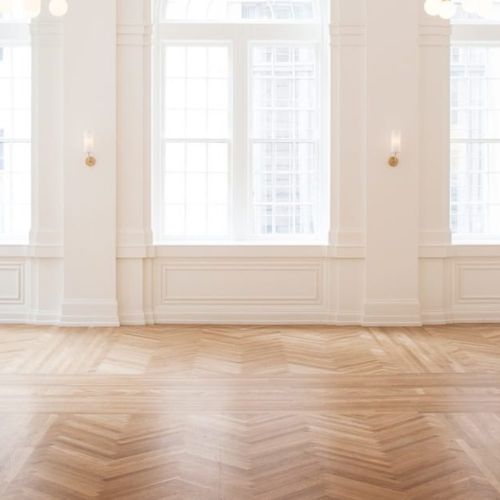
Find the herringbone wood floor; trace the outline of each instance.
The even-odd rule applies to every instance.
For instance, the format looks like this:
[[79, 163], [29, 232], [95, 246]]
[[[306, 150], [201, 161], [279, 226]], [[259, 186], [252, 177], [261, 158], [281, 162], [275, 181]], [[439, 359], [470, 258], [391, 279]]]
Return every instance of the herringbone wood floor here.
[[105, 329], [67, 329], [0, 326], [0, 499], [231, 499], [337, 499], [341, 500], [442, 499], [484, 500], [500, 499], [500, 327], [479, 326], [391, 329], [307, 327], [171, 327]]

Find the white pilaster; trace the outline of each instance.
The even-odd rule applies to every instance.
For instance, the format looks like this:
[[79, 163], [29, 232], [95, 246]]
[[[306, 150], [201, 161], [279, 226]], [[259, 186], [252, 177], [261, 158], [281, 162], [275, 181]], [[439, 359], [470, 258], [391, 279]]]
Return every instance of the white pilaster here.
[[[116, 1], [76, 0], [71, 2], [70, 8], [64, 20], [64, 210], [64, 292], [61, 324], [118, 325], [116, 281], [116, 91]], [[97, 165], [91, 169], [85, 165], [82, 141], [84, 130], [91, 130], [95, 136]]]
[[[117, 59], [118, 86], [117, 91], [118, 112], [117, 133], [118, 175], [118, 269], [119, 311], [121, 323], [132, 324], [145, 324], [151, 321], [152, 304], [147, 300], [147, 288], [153, 286], [148, 281], [147, 259], [152, 256], [151, 205], [151, 103], [151, 2], [147, 0], [123, 0], [118, 3]], [[134, 282], [136, 286], [130, 287], [125, 284]]]
[[59, 319], [63, 281], [62, 272], [63, 244], [63, 215], [64, 211], [63, 184], [63, 156], [62, 152], [63, 110], [62, 96], [63, 92], [63, 28], [60, 20], [49, 15], [45, 8], [42, 15], [31, 23], [32, 53], [32, 107], [33, 111], [32, 168], [32, 227], [30, 235], [30, 257], [29, 270], [30, 284], [28, 288], [30, 321], [40, 323], [55, 322]]
[[[367, 220], [367, 249], [364, 324], [417, 324], [421, 322], [420, 311], [418, 267], [419, 185], [419, 68], [418, 28], [422, 4], [420, 0], [380, 0], [367, 2], [367, 144], [366, 152]], [[399, 168], [388, 167], [388, 159], [391, 153], [391, 134], [392, 130], [401, 131], [403, 148]]]

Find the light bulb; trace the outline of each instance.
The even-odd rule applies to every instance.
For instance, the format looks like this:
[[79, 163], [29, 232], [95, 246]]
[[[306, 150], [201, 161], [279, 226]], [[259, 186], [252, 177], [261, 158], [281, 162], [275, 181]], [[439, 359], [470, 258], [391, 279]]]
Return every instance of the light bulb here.
[[424, 5], [424, 9], [426, 13], [432, 16], [435, 16], [439, 14], [441, 0], [426, 0]]
[[439, 16], [443, 19], [448, 20], [452, 18], [455, 14], [456, 12], [456, 5], [450, 0], [443, 0], [439, 8]]
[[4, 14], [10, 12], [12, 8], [12, 1], [10, 0], [0, 0], [0, 14]]
[[68, 9], [68, 4], [66, 0], [51, 0], [49, 4], [49, 10], [52, 15], [58, 17], [64, 16], [67, 13]]
[[41, 9], [41, 0], [22, 0], [21, 6], [21, 10], [23, 17], [34, 18], [40, 15]]

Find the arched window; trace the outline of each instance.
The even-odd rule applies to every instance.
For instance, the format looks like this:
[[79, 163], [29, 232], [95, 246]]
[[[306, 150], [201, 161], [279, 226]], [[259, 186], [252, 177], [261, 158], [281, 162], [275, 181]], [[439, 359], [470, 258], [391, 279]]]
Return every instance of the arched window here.
[[220, 240], [233, 241], [286, 240], [292, 242], [307, 240], [324, 240], [327, 232], [329, 121], [328, 4], [309, 0], [280, 1], [244, 0], [171, 0], [158, 3], [156, 14], [154, 125], [154, 221], [156, 242], [179, 240]]
[[212, 20], [221, 22], [264, 21], [306, 22], [313, 20], [319, 20], [321, 14], [318, 3], [313, 0], [291, 0], [287, 1], [273, 0], [170, 0], [162, 3], [161, 17], [162, 21], [208, 21]]
[[496, 0], [488, 16], [482, 17], [465, 12], [460, 5], [453, 23], [453, 30], [451, 56], [451, 225], [455, 242], [478, 243], [500, 240], [500, 1]]
[[0, 15], [0, 243], [27, 243], [30, 228], [31, 158], [31, 58], [29, 28], [27, 24]]

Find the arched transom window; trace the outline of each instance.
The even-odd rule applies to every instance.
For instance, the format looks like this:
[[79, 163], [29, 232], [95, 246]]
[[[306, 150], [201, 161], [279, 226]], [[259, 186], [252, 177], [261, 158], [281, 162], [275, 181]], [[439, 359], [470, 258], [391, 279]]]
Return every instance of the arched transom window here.
[[290, 0], [286, 1], [278, 0], [170, 0], [162, 3], [161, 16], [162, 21], [203, 21], [212, 20], [220, 22], [257, 21], [268, 21], [305, 22], [319, 19], [321, 13], [318, 4], [313, 0]]

